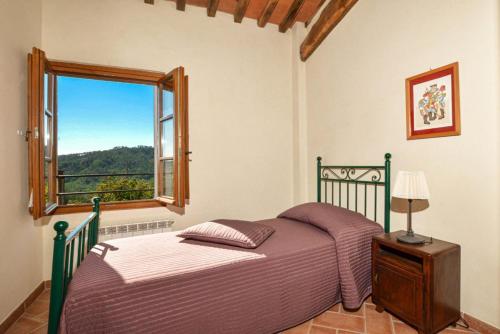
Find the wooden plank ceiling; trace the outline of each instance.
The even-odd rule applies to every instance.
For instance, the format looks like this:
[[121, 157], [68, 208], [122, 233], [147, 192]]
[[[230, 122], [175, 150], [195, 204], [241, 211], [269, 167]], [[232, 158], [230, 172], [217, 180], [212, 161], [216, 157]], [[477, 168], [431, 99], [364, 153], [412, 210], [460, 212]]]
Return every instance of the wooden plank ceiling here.
[[[265, 27], [268, 23], [273, 24], [278, 26], [280, 32], [284, 33], [296, 23], [299, 22], [305, 23], [306, 27], [311, 22], [325, 2], [327, 0], [167, 0], [176, 2], [177, 10], [185, 11], [186, 4], [206, 8], [208, 17], [215, 17], [218, 11], [232, 14], [236, 23], [241, 23], [244, 18], [256, 20], [258, 27]], [[322, 11], [319, 17], [309, 31], [300, 48], [300, 57], [304, 61], [312, 54], [321, 43], [357, 2], [359, 0], [329, 0], [329, 2]], [[154, 5], [155, 0], [145, 0], [143, 1], [147, 4]], [[165, 0], [156, 0], [156, 1], [167, 1]]]
[[[207, 15], [212, 17], [216, 16], [217, 11], [233, 14], [235, 23], [241, 23], [243, 19], [249, 19], [256, 20], [259, 27], [264, 27], [267, 23], [279, 26], [280, 32], [285, 32], [297, 22], [305, 23], [311, 20], [325, 0], [169, 0], [176, 2], [176, 9], [184, 11], [186, 4], [199, 7], [207, 8]], [[144, 0], [148, 4], [154, 4], [155, 0]], [[158, 2], [163, 0], [156, 0]]]

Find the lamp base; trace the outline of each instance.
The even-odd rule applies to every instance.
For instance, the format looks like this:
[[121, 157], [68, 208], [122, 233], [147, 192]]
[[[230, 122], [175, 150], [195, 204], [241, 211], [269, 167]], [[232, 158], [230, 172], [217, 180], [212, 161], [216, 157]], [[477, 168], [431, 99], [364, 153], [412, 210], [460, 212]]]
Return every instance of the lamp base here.
[[397, 240], [404, 243], [413, 244], [423, 244], [427, 241], [424, 238], [414, 234], [406, 234], [397, 237]]

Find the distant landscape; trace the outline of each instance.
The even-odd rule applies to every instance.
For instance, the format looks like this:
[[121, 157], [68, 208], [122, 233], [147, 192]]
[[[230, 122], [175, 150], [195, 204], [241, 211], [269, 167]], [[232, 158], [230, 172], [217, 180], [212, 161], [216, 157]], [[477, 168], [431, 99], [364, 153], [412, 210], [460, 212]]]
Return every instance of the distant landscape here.
[[[154, 173], [154, 148], [150, 146], [140, 146], [136, 147], [117, 147], [108, 150], [62, 155], [58, 155], [58, 168], [66, 175], [99, 174], [132, 173]], [[141, 175], [128, 177], [124, 176], [100, 177], [64, 178], [64, 192], [101, 191], [112, 190], [150, 189], [154, 188], [154, 179], [153, 175]], [[99, 194], [103, 201], [117, 201], [126, 200], [149, 199], [153, 197], [153, 191], [132, 191], [126, 192], [103, 194]], [[89, 194], [87, 195], [72, 195], [64, 197], [66, 204], [83, 203], [87, 203], [96, 194]]]

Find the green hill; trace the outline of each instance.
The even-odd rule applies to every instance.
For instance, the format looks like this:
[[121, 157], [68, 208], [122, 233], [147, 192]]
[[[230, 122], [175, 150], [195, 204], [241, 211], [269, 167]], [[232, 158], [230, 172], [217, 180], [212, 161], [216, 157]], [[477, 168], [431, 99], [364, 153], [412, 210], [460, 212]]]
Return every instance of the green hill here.
[[[154, 173], [154, 148], [147, 146], [140, 146], [136, 147], [118, 147], [108, 150], [79, 153], [58, 156], [58, 170], [66, 175], [99, 174], [134, 173]], [[66, 178], [64, 182], [64, 192], [70, 192], [104, 190], [122, 190], [154, 188], [154, 177], [151, 175], [139, 175], [141, 176], [123, 177], [96, 177]], [[152, 198], [153, 194], [151, 190], [143, 192], [126, 192], [111, 194], [99, 194], [106, 201], [112, 201], [134, 199], [141, 199]], [[88, 195], [78, 195], [64, 196], [68, 204], [87, 202], [96, 194], [90, 194]]]

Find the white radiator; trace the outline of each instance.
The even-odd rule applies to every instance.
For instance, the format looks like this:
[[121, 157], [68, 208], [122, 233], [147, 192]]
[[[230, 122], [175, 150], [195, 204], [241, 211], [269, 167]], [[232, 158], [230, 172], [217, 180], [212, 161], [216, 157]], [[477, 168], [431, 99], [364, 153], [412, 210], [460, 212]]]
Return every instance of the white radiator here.
[[99, 241], [103, 241], [111, 239], [125, 238], [140, 235], [158, 233], [173, 231], [171, 227], [175, 221], [167, 220], [160, 220], [158, 221], [154, 221], [135, 223], [130, 223], [119, 225], [114, 225], [102, 227], [99, 228]]

